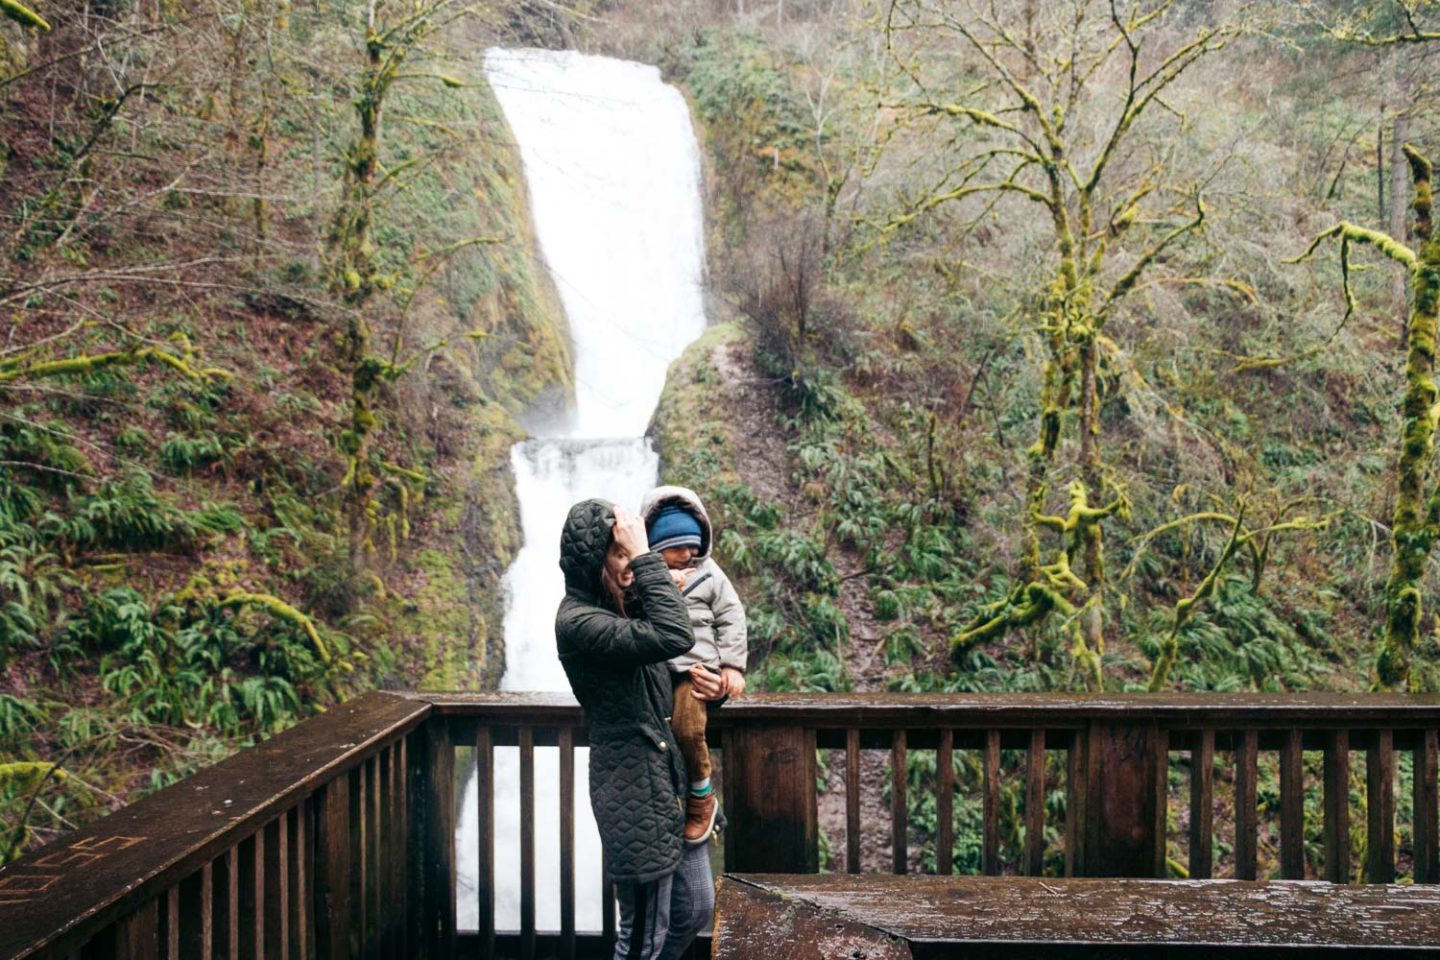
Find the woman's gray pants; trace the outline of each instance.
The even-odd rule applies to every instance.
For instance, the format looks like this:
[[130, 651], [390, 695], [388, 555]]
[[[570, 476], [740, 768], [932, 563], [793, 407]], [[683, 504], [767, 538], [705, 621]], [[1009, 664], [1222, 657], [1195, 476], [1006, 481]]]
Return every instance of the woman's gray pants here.
[[710, 927], [714, 906], [714, 888], [709, 859], [709, 843], [697, 845], [687, 845], [675, 873], [645, 884], [616, 884], [619, 913], [614, 960], [678, 960], [699, 933]]

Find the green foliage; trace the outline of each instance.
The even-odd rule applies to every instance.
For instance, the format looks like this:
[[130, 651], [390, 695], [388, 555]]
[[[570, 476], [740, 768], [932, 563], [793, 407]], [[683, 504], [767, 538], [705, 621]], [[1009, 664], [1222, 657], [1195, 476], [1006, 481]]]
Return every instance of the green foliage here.
[[679, 53], [679, 67], [694, 98], [696, 109], [704, 123], [737, 122], [755, 131], [759, 142], [753, 144], [757, 162], [790, 163], [806, 148], [807, 125], [803, 102], [770, 46], [757, 34], [716, 31], [705, 31]]
[[[1177, 677], [1184, 689], [1224, 692], [1251, 690], [1276, 692], [1312, 689], [1333, 669], [1316, 651], [1315, 647], [1325, 644], [1324, 633], [1311, 626], [1311, 639], [1301, 634], [1296, 625], [1282, 617], [1264, 595], [1254, 593], [1249, 579], [1231, 576], [1221, 581], [1211, 602], [1200, 609], [1180, 630]], [[1147, 625], [1139, 646], [1148, 658], [1158, 656], [1160, 638], [1169, 630], [1168, 613], [1154, 609], [1147, 614]]]
[[199, 469], [210, 467], [222, 463], [226, 455], [226, 449], [219, 437], [208, 431], [197, 435], [171, 434], [160, 446], [158, 454], [162, 467], [172, 475], [187, 476]]
[[167, 499], [158, 495], [148, 474], [141, 471], [130, 471], [119, 479], [102, 483], [94, 491], [71, 498], [69, 515], [47, 517], [44, 529], [48, 536], [71, 548], [110, 548], [128, 550], [188, 549], [194, 542], [196, 531], [192, 518]]

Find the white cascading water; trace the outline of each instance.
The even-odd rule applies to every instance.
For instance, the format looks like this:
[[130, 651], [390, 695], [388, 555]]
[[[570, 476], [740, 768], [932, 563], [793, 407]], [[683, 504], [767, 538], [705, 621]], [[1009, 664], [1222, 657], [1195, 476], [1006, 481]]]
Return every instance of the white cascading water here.
[[[662, 82], [656, 67], [565, 51], [490, 50], [485, 69], [520, 149], [540, 250], [565, 310], [574, 348], [576, 406], [566, 421], [511, 450], [525, 543], [506, 575], [506, 669], [500, 688], [519, 691], [569, 691], [555, 652], [552, 621], [564, 587], [557, 560], [561, 525], [571, 503], [601, 496], [633, 509], [657, 479], [658, 460], [644, 433], [660, 394], [668, 365], [703, 329], [703, 223], [698, 149], [687, 106], [678, 91]], [[496, 929], [519, 928], [519, 847], [518, 750], [498, 747], [494, 756]], [[535, 749], [536, 924], [539, 930], [559, 930], [558, 753], [553, 749]], [[601, 928], [601, 856], [588, 793], [588, 750], [576, 755], [576, 925], [581, 931]], [[478, 823], [474, 774], [464, 790], [457, 835], [458, 920], [461, 930], [478, 927], [476, 899]]]

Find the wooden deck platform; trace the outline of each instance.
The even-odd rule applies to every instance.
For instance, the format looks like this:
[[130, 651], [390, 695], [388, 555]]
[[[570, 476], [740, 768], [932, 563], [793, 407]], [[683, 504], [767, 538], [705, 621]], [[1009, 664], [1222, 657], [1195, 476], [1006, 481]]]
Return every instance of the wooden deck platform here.
[[1440, 889], [1429, 886], [1348, 886], [1312, 881], [1178, 881], [1122, 879], [730, 874], [721, 880], [714, 939], [714, 960], [834, 960], [923, 960], [927, 958], [1070, 958], [1326, 957], [1440, 957]]

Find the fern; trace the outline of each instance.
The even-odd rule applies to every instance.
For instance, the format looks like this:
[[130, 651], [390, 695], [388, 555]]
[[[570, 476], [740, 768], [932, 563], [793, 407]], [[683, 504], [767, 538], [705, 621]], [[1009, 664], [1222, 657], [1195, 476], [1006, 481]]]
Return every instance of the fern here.
[[46, 718], [45, 710], [34, 702], [9, 694], [0, 693], [0, 744], [14, 744], [28, 734]]
[[197, 530], [191, 518], [172, 503], [158, 496], [148, 475], [135, 470], [119, 480], [102, 483], [95, 492], [71, 499], [69, 516], [48, 515], [46, 519], [46, 533], [53, 538], [79, 548], [104, 548], [143, 550], [190, 547], [194, 541]]
[[157, 454], [164, 469], [174, 475], [187, 476], [199, 469], [224, 463], [227, 451], [220, 438], [212, 432], [206, 432], [194, 437], [173, 433], [162, 444]]

